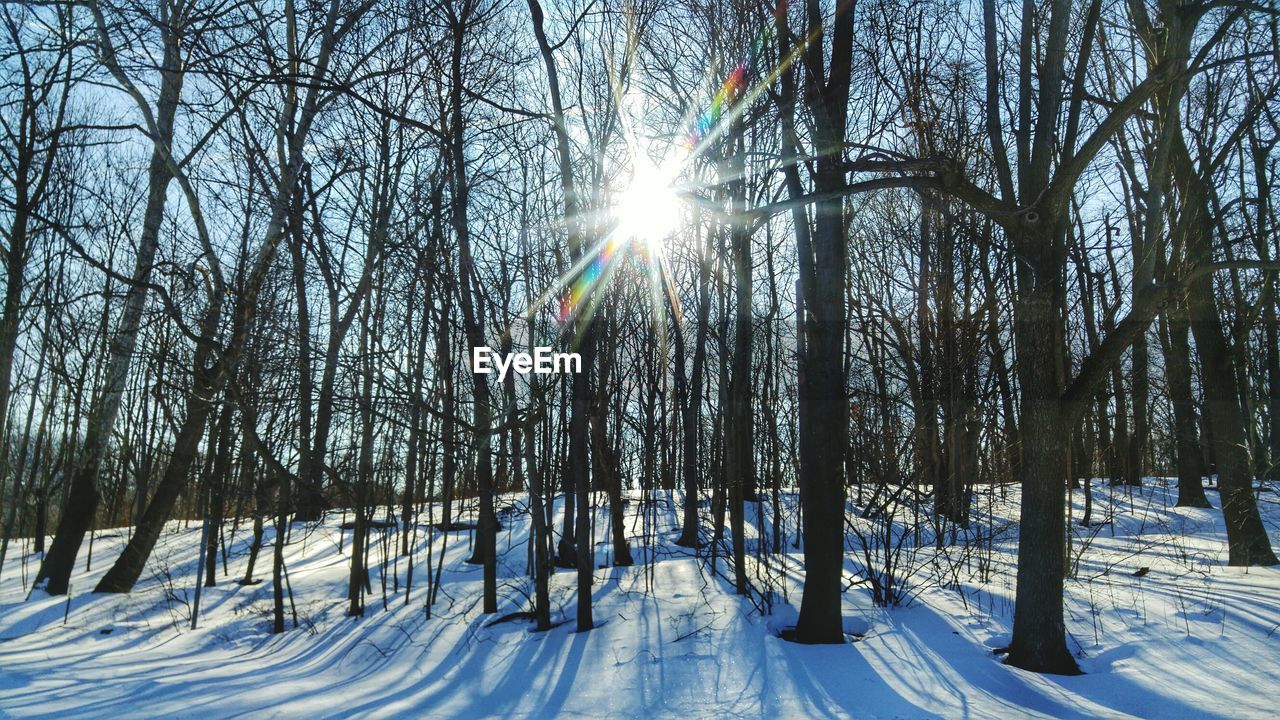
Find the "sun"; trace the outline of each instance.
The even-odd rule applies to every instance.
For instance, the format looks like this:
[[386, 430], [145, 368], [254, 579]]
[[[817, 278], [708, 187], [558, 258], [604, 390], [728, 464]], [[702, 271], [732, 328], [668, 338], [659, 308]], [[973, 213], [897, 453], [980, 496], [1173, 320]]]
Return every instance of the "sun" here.
[[635, 162], [629, 184], [618, 196], [613, 211], [618, 223], [616, 231], [622, 239], [642, 241], [653, 251], [661, 250], [667, 238], [675, 229], [680, 219], [681, 200], [674, 183], [675, 173], [667, 168], [661, 168], [642, 158]]

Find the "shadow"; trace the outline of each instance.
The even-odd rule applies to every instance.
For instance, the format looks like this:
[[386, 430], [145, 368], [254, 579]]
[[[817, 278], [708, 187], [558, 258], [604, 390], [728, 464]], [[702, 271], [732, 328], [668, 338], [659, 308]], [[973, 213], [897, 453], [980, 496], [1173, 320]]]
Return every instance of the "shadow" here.
[[[1081, 649], [1084, 677], [1041, 676], [1005, 666], [990, 649], [1008, 643], [1010, 615], [991, 609], [1012, 591], [997, 585], [974, 589], [993, 603], [976, 609], [950, 591], [930, 592], [912, 607], [890, 611], [872, 607], [860, 586], [844, 594], [845, 615], [863, 631], [858, 641], [826, 646], [790, 644], [775, 635], [781, 624], [794, 621], [802, 590], [795, 556], [774, 568], [795, 590], [762, 619], [724, 576], [710, 576], [703, 559], [671, 545], [677, 517], [667, 503], [630, 505], [651, 510], [656, 563], [597, 571], [592, 594], [597, 628], [576, 634], [571, 620], [545, 633], [531, 633], [528, 621], [487, 625], [495, 616], [479, 614], [480, 574], [464, 563], [470, 549], [454, 537], [444, 559], [442, 598], [427, 620], [418, 594], [407, 607], [400, 596], [386, 612], [373, 600], [365, 618], [344, 617], [346, 556], [338, 552], [334, 527], [320, 527], [294, 539], [287, 557], [300, 611], [316, 628], [270, 636], [263, 606], [271, 596], [270, 580], [252, 588], [226, 582], [206, 591], [201, 631], [175, 633], [155, 582], [131, 596], [74, 597], [68, 626], [61, 626], [62, 598], [0, 596], [0, 710], [16, 715], [69, 717], [200, 716], [306, 714], [324, 717], [529, 717], [564, 716], [773, 718], [778, 717], [975, 717], [1220, 716], [1249, 713], [1274, 695], [1275, 679], [1243, 666], [1241, 658], [1272, 658], [1280, 611], [1274, 600], [1280, 569], [1215, 570], [1213, 576], [1181, 578], [1159, 562], [1141, 579], [1121, 570], [1096, 582], [1109, 593], [1105, 606], [1081, 594], [1090, 586], [1073, 581], [1068, 592], [1069, 629], [1078, 634], [1094, 622], [1100, 629], [1094, 644]], [[1123, 518], [1116, 539], [1100, 536], [1098, 548], [1120, 553], [1156, 515]], [[512, 568], [522, 567], [528, 526], [516, 515], [503, 548]], [[576, 590], [574, 573], [556, 573], [551, 580], [552, 607], [571, 612]], [[1192, 549], [1214, 559], [1221, 550], [1220, 520], [1190, 512], [1187, 521], [1210, 523], [1203, 545]], [[193, 577], [195, 554], [174, 549], [174, 577]], [[528, 608], [525, 599], [515, 592], [502, 599], [499, 615]], [[163, 541], [177, 549], [192, 545], [192, 531], [168, 533]], [[425, 533], [414, 552], [425, 558]], [[1227, 697], [1242, 699], [1221, 710]]]

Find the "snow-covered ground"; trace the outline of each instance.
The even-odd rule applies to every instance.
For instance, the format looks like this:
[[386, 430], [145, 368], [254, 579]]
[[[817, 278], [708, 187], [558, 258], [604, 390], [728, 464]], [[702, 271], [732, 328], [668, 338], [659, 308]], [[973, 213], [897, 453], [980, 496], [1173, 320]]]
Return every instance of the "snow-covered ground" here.
[[[1225, 535], [1219, 510], [1174, 508], [1170, 483], [1156, 480], [1140, 490], [1094, 487], [1094, 519], [1113, 521], [1075, 529], [1078, 564], [1067, 591], [1068, 629], [1085, 676], [1040, 676], [1004, 666], [994, 650], [1008, 643], [1012, 617], [1015, 492], [979, 494], [973, 532], [995, 540], [937, 552], [928, 538], [892, 531], [911, 603], [896, 609], [875, 608], [865, 579], [862, 543], [851, 533], [845, 613], [850, 642], [839, 646], [797, 646], [776, 636], [797, 616], [802, 575], [798, 550], [752, 562], [750, 573], [759, 587], [772, 577], [770, 602], [733, 595], [732, 571], [674, 545], [679, 513], [669, 501], [627, 504], [636, 567], [598, 569], [594, 591], [596, 630], [574, 633], [574, 572], [558, 571], [551, 584], [557, 619], [569, 621], [546, 633], [531, 633], [525, 620], [498, 623], [480, 613], [480, 567], [466, 564], [467, 533], [450, 532], [440, 596], [429, 620], [425, 615], [426, 516], [416, 546], [414, 587], [405, 601], [406, 560], [376, 541], [370, 555], [373, 591], [365, 618], [345, 617], [349, 531], [343, 539], [340, 514], [317, 526], [295, 525], [284, 555], [301, 627], [271, 635], [271, 528], [255, 574], [266, 582], [241, 586], [250, 534], [244, 526], [229, 540], [229, 572], [203, 594], [198, 630], [188, 629], [200, 527], [170, 524], [137, 590], [126, 597], [87, 593], [118, 552], [128, 531], [102, 531], [94, 538], [92, 571], [75, 574], [71, 602], [26, 591], [38, 560], [14, 546], [0, 580], [0, 714], [18, 717], [221, 717], [239, 715], [294, 717], [876, 717], [1274, 717], [1280, 682], [1280, 569], [1226, 568]], [[500, 614], [527, 609], [527, 516], [515, 514], [500, 534]], [[1269, 489], [1260, 500], [1274, 546], [1280, 543], [1280, 496]], [[599, 563], [606, 563], [605, 516], [598, 517]], [[1083, 491], [1076, 490], [1074, 517], [1082, 515]]]

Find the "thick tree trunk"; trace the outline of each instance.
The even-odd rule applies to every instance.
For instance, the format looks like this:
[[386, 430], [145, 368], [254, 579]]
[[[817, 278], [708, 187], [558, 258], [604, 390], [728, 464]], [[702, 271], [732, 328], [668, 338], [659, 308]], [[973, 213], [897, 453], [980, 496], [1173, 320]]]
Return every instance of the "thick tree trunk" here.
[[[13, 363], [23, 311], [23, 293], [25, 289], [25, 270], [29, 255], [27, 232], [29, 214], [26, 207], [30, 202], [27, 196], [26, 183], [19, 181], [14, 189], [14, 218], [6, 237], [8, 245], [4, 254], [5, 278], [6, 282], [2, 310], [0, 314], [0, 438], [8, 434], [7, 418], [12, 390], [12, 379]], [[25, 176], [27, 170], [20, 165], [18, 169], [19, 176]]]
[[1067, 648], [1063, 610], [1064, 575], [1066, 563], [1066, 498], [1069, 431], [1064, 421], [1062, 406], [1062, 345], [1064, 335], [1060, 311], [1062, 304], [1059, 255], [1051, 233], [1025, 229], [1019, 247], [1026, 264], [1020, 268], [1018, 280], [1019, 298], [1015, 307], [1015, 336], [1018, 378], [1021, 389], [1020, 428], [1023, 446], [1016, 598], [1013, 635], [1006, 662], [1022, 669], [1058, 674], [1079, 674], [1079, 668]]
[[[562, 463], [558, 468], [560, 477], [560, 489], [563, 496], [563, 512], [560, 538], [557, 544], [556, 552], [554, 560], [555, 566], [564, 569], [572, 569], [577, 568], [577, 544], [576, 540], [577, 524], [576, 518], [577, 496], [571, 468], [565, 468]], [[560, 425], [562, 429], [565, 424], [562, 416]]]
[[625, 520], [625, 501], [622, 495], [622, 483], [616, 456], [608, 446], [601, 406], [601, 413], [591, 418], [592, 454], [598, 479], [604, 487], [608, 498], [610, 530], [613, 552], [612, 566], [617, 567], [627, 567], [634, 564], [627, 537]]
[[[1250, 422], [1243, 409], [1232, 348], [1215, 300], [1212, 274], [1204, 273], [1194, 278], [1187, 289], [1187, 312], [1200, 364], [1207, 424], [1213, 427], [1211, 442], [1216, 465], [1221, 504], [1228, 537], [1229, 564], [1239, 566], [1279, 564], [1257, 507], [1253, 491], [1254, 468], [1250, 460], [1246, 423]], [[1175, 145], [1173, 163], [1183, 202], [1181, 223], [1188, 260], [1192, 267], [1212, 262], [1214, 228], [1211, 209], [1211, 190], [1196, 169], [1184, 141], [1179, 136]]]
[[1189, 312], [1201, 368], [1204, 390], [1206, 418], [1214, 427], [1213, 448], [1217, 463], [1218, 483], [1223, 514], [1227, 528], [1230, 566], [1274, 565], [1280, 562], [1272, 550], [1266, 529], [1262, 523], [1253, 493], [1253, 468], [1249, 457], [1245, 427], [1247, 420], [1241, 408], [1231, 354], [1213, 297], [1211, 277], [1206, 276], [1193, 282], [1188, 294]]
[[801, 359], [803, 383], [800, 389], [800, 485], [803, 522], [805, 579], [803, 596], [796, 632], [797, 641], [812, 643], [843, 643], [841, 604], [845, 530], [845, 484], [842, 470], [847, 436], [848, 407], [843, 363], [845, 236], [841, 202], [819, 204], [816, 227], [813, 235], [816, 269], [806, 305], [805, 352]]
[[299, 188], [292, 204], [289, 231], [297, 319], [298, 411], [298, 482], [295, 491], [298, 495], [296, 506], [299, 518], [307, 520], [319, 519], [323, 511], [318, 462], [314, 454], [315, 445], [313, 400], [314, 394], [310, 303], [307, 294], [306, 264], [303, 209], [303, 194]]
[[[686, 375], [686, 348], [683, 329], [675, 312], [671, 312], [673, 320], [671, 334], [673, 345], [676, 403], [681, 413], [682, 463], [681, 473], [684, 489], [682, 509], [681, 534], [674, 544], [685, 547], [698, 548], [698, 485], [696, 455], [689, 454], [691, 447], [696, 454], [696, 427], [690, 424], [695, 421], [690, 410], [694, 400], [690, 397], [689, 381]], [[694, 437], [690, 440], [691, 432]]]
[[[824, 43], [810, 43], [806, 50], [806, 100], [814, 117], [814, 146], [822, 150], [814, 164], [813, 194], [824, 199], [814, 203], [814, 225], [810, 246], [798, 247], [805, 310], [804, 351], [799, 358], [800, 495], [803, 519], [805, 581], [795, 640], [805, 643], [843, 643], [841, 603], [845, 532], [845, 480], [843, 470], [848, 441], [849, 407], [844, 355], [846, 325], [845, 284], [848, 244], [843, 199], [837, 195], [847, 188], [842, 153], [827, 150], [844, 146], [850, 87], [853, 31], [852, 6], [840, 5], [833, 20], [829, 80], [825, 71]], [[810, 18], [822, 17], [817, 0], [809, 0], [805, 7]]]
[[1131, 392], [1132, 396], [1133, 430], [1128, 443], [1128, 458], [1125, 464], [1125, 484], [1139, 486], [1144, 469], [1150, 432], [1148, 414], [1150, 400], [1149, 353], [1147, 338], [1144, 333], [1134, 344], [1132, 354], [1133, 372]]

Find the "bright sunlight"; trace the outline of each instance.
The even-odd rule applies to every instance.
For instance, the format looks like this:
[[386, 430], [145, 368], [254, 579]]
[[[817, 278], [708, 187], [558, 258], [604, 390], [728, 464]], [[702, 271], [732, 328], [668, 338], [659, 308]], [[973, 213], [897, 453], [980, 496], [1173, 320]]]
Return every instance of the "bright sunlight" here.
[[660, 250], [667, 237], [675, 228], [679, 220], [681, 200], [674, 186], [675, 172], [659, 167], [642, 157], [637, 159], [629, 185], [619, 196], [614, 212], [618, 221], [617, 232], [620, 239], [642, 240], [653, 251]]

